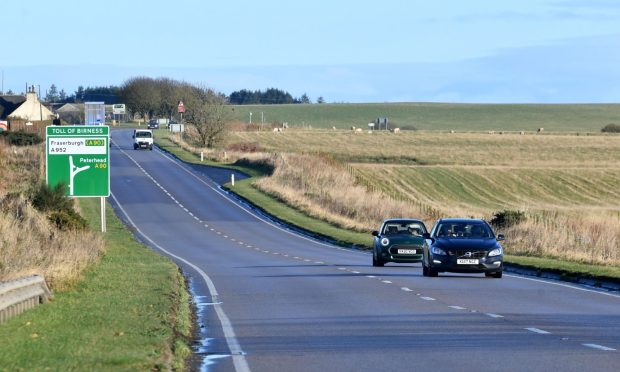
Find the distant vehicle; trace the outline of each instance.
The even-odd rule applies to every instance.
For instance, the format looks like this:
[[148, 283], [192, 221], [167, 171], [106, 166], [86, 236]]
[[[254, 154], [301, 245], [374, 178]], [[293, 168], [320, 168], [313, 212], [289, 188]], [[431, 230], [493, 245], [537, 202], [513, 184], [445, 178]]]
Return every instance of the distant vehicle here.
[[405, 263], [412, 263], [421, 262], [423, 257], [423, 249], [425, 241], [423, 237], [427, 230], [423, 222], [416, 219], [399, 218], [397, 219], [387, 219], [382, 224], [380, 230], [371, 232], [374, 237], [373, 256], [373, 266], [384, 266], [386, 262]]
[[158, 119], [152, 119], [148, 121], [147, 128], [152, 129], [159, 129], [159, 124], [157, 120]]
[[167, 128], [171, 128], [169, 127], [173, 124], [178, 124], [178, 122], [174, 120], [170, 120], [167, 125]]
[[152, 151], [153, 145], [153, 132], [149, 129], [135, 129], [132, 137], [134, 141], [133, 146], [135, 150], [139, 148], [147, 148]]
[[504, 236], [500, 234], [495, 236], [492, 229], [486, 221], [478, 219], [463, 219], [451, 218], [438, 220], [433, 227], [431, 233], [423, 235], [426, 240], [422, 264], [424, 276], [437, 277], [439, 272], [480, 273], [497, 278], [501, 278], [503, 270], [503, 250], [499, 242], [504, 240]]

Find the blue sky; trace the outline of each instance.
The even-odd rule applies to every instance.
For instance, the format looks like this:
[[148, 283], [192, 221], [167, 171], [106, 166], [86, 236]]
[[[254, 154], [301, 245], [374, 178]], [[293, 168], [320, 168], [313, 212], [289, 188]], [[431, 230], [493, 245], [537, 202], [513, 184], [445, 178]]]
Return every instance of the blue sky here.
[[328, 102], [380, 102], [397, 101], [562, 103], [567, 102], [619, 102], [620, 95], [620, 0], [488, 0], [450, 1], [384, 0], [380, 1], [320, 0], [305, 2], [268, 0], [227, 2], [207, 0], [136, 0], [91, 2], [80, 0], [31, 0], [24, 2], [13, 1], [2, 5], [4, 42], [0, 58], [0, 68], [4, 73], [4, 91], [24, 92], [26, 84], [40, 85], [43, 92], [53, 83], [71, 94], [80, 86], [120, 85], [133, 76], [168, 77], [208, 86], [228, 94], [234, 90], [280, 88], [299, 96], [306, 92], [313, 100], [322, 95]]

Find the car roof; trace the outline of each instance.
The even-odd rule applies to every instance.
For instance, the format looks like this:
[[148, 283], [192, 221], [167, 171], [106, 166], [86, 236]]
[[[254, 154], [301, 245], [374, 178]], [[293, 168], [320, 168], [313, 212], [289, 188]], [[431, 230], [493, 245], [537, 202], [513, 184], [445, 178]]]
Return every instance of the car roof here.
[[483, 219], [463, 218], [441, 218], [443, 219], [439, 219], [438, 222], [454, 223], [459, 222], [467, 223], [470, 222], [479, 222], [484, 223], [484, 221]]
[[396, 222], [400, 222], [407, 221], [423, 223], [421, 220], [412, 218], [391, 218], [383, 221], [384, 225], [385, 223]]

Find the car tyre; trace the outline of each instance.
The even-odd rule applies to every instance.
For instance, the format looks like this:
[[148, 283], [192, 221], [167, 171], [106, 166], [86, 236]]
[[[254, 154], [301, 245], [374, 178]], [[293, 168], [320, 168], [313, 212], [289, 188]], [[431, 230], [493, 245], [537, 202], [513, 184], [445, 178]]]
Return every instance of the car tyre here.
[[153, 151], [151, 150], [153, 150], [153, 146], [151, 144], [149, 147], [149, 150]]
[[134, 150], [137, 150], [138, 148], [138, 147], [135, 143], [133, 146]]
[[422, 273], [424, 277], [428, 277], [429, 275], [429, 270], [427, 266], [423, 264], [422, 265]]
[[428, 270], [428, 276], [431, 277], [438, 277], [438, 271], [429, 267]]
[[384, 266], [384, 262], [379, 258], [377, 256], [376, 250], [373, 254], [373, 266], [376, 267], [382, 267]]
[[502, 273], [503, 275], [502, 271], [497, 271], [499, 272], [496, 272], [492, 274], [493, 278], [502, 278]]

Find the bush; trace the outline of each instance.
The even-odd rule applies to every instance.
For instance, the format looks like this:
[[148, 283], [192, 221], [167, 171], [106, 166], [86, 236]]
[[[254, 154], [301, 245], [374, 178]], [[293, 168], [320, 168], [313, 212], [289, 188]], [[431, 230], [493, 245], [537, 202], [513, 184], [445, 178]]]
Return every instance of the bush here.
[[227, 149], [230, 151], [247, 152], [251, 153], [264, 151], [264, 150], [260, 144], [256, 142], [246, 142], [244, 143], [234, 143], [227, 146]]
[[64, 211], [73, 210], [72, 200], [65, 196], [65, 191], [67, 186], [63, 183], [59, 183], [53, 188], [42, 182], [37, 189], [32, 192], [31, 201], [34, 208], [42, 212], [57, 211]]
[[499, 228], [507, 228], [518, 224], [526, 220], [526, 216], [524, 212], [521, 211], [507, 210], [496, 212], [490, 222], [494, 227]]
[[620, 125], [618, 124], [613, 124], [613, 123], [607, 125], [601, 129], [601, 132], [606, 133], [620, 133]]
[[85, 230], [88, 226], [87, 221], [80, 215], [72, 209], [69, 210], [55, 211], [50, 214], [47, 218], [60, 230]]
[[38, 134], [32, 133], [28, 133], [21, 131], [15, 132], [7, 132], [6, 136], [8, 141], [11, 145], [20, 146], [26, 146], [35, 145], [44, 141]]

